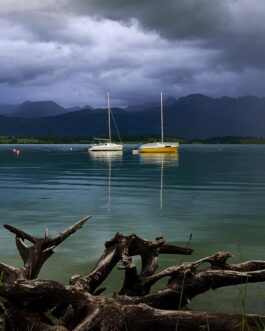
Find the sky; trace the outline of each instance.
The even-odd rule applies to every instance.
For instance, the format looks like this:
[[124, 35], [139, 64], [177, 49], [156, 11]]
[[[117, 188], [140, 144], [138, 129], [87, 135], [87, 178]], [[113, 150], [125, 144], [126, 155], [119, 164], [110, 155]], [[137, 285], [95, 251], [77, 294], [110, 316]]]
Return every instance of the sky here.
[[250, 95], [265, 96], [265, 1], [259, 0], [104, 0], [0, 0], [0, 104], [14, 104], [29, 100], [53, 100], [66, 107], [89, 104], [95, 107], [106, 105], [106, 91], [110, 91], [112, 105], [118, 106], [159, 101], [159, 94], [162, 89], [166, 97], [178, 97], [194, 93], [202, 93], [213, 97]]

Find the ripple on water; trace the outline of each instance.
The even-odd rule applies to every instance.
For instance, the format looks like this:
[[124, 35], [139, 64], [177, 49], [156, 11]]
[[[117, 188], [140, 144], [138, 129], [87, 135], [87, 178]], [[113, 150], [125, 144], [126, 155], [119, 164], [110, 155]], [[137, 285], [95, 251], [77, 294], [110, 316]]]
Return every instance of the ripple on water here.
[[[265, 146], [199, 145], [181, 146], [179, 158], [132, 155], [127, 146], [124, 156], [116, 157], [94, 157], [88, 154], [86, 145], [67, 145], [19, 146], [21, 153], [17, 159], [12, 152], [13, 146], [0, 145], [0, 200], [1, 208], [0, 219], [2, 223], [10, 223], [39, 236], [47, 226], [51, 234], [55, 234], [87, 214], [93, 214], [92, 218], [79, 233], [72, 236], [59, 248], [47, 264], [42, 275], [49, 278], [68, 280], [71, 274], [82, 272], [95, 261], [102, 251], [104, 241], [112, 237], [117, 231], [127, 233], [134, 232], [151, 239], [161, 233], [170, 241], [185, 245], [190, 233], [194, 233], [191, 245], [196, 249], [194, 256], [182, 258], [191, 260], [221, 250], [230, 250], [238, 255], [239, 247], [242, 259], [264, 258], [265, 214]], [[19, 264], [13, 236], [6, 231], [0, 231], [0, 260], [7, 263]], [[218, 292], [219, 297], [224, 301], [227, 309], [234, 309], [233, 304], [229, 304], [226, 292]], [[161, 258], [161, 265], [176, 263], [171, 257]], [[258, 308], [254, 296], [249, 295], [249, 305]], [[202, 306], [207, 299], [203, 298], [193, 304]], [[215, 305], [213, 299], [212, 309], [221, 309]], [[114, 289], [115, 285], [115, 276], [114, 283], [108, 285]], [[238, 292], [232, 291], [235, 298]], [[183, 261], [180, 256], [176, 261]]]

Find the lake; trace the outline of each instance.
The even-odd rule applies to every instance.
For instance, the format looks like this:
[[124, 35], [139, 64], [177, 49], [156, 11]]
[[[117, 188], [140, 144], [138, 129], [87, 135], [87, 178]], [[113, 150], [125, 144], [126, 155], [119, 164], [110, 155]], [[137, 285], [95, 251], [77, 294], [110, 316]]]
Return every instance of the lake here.
[[[229, 251], [235, 254], [231, 262], [253, 259], [265, 259], [265, 145], [180, 145], [179, 157], [172, 155], [132, 155], [132, 146], [126, 145], [124, 154], [88, 154], [86, 145], [20, 145], [20, 156], [15, 156], [12, 151], [14, 145], [0, 145], [0, 224], [8, 223], [41, 237], [47, 227], [50, 235], [57, 233], [88, 214], [93, 216], [85, 226], [56, 249], [55, 253], [45, 265], [39, 277], [53, 279], [67, 282], [71, 275], [88, 271], [99, 257], [104, 248], [104, 242], [119, 232], [126, 234], [135, 233], [148, 239], [152, 239], [161, 233], [169, 242], [186, 246], [190, 234], [193, 234], [190, 246], [196, 250], [192, 256], [160, 256], [160, 267], [192, 260], [221, 251]], [[242, 311], [241, 298], [242, 292], [240, 286], [213, 291], [197, 298], [191, 303], [190, 308], [214, 310]], [[0, 261], [17, 266], [21, 263], [15, 245], [14, 236], [3, 228], [0, 233]], [[247, 308], [249, 312], [263, 312], [265, 305], [265, 285], [261, 284], [247, 285]], [[106, 281], [109, 291], [117, 290], [122, 280], [122, 271], [115, 271], [111, 277]]]

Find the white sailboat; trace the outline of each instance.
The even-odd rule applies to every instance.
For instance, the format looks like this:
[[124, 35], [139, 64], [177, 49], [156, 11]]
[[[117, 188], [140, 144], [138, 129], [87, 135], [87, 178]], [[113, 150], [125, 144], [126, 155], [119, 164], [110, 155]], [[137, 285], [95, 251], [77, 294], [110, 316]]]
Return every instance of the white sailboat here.
[[151, 143], [143, 144], [138, 147], [138, 151], [141, 153], [175, 153], [177, 152], [179, 147], [179, 143], [177, 142], [164, 142], [164, 137], [163, 118], [163, 94], [161, 91], [161, 142], [155, 142]]
[[99, 140], [100, 142], [96, 144], [92, 144], [91, 148], [90, 146], [88, 150], [88, 151], [93, 152], [97, 152], [116, 151], [122, 151], [123, 149], [123, 144], [121, 143], [113, 143], [111, 140], [111, 113], [109, 96], [109, 92], [107, 93], [108, 105], [108, 124], [109, 138], [107, 139], [98, 138], [94, 138], [95, 140]]

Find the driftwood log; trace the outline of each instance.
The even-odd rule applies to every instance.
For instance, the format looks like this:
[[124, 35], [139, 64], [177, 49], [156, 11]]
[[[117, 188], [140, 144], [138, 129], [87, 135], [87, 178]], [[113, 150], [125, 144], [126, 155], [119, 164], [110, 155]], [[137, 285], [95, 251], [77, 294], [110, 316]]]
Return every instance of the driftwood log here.
[[[84, 225], [90, 217], [89, 215], [54, 237], [48, 237], [48, 230], [43, 238], [38, 238], [9, 225], [3, 227], [15, 234], [17, 248], [24, 263], [23, 268], [17, 268], [1, 263], [0, 268], [1, 275], [0, 282], [0, 330], [59, 330], [63, 331], [72, 330], [78, 331], [99, 330], [131, 330], [135, 331], [158, 330], [213, 330], [217, 331], [250, 330], [265, 330], [265, 316], [216, 313], [190, 311], [183, 309], [194, 297], [209, 290], [231, 285], [256, 282], [261, 282], [265, 280], [265, 261], [253, 261], [237, 264], [228, 264], [227, 260], [232, 254], [223, 252], [196, 261], [170, 267], [158, 272], [158, 254], [178, 254], [189, 255], [193, 251], [190, 247], [185, 248], [167, 244], [161, 236], [152, 241], [145, 240], [134, 234], [127, 236], [117, 233], [115, 237], [105, 243], [105, 250], [92, 271], [82, 275], [75, 275], [70, 279], [69, 286], [50, 280], [37, 280], [38, 273], [45, 262], [54, 252], [54, 248]], [[121, 289], [111, 297], [103, 296], [104, 288], [99, 287], [117, 264], [124, 274], [124, 281]], [[164, 277], [168, 280], [166, 288], [155, 292], [151, 291], [152, 286]], [[141, 259], [141, 271], [136, 265], [132, 257], [139, 255]], [[32, 245], [27, 246], [26, 241]]]

